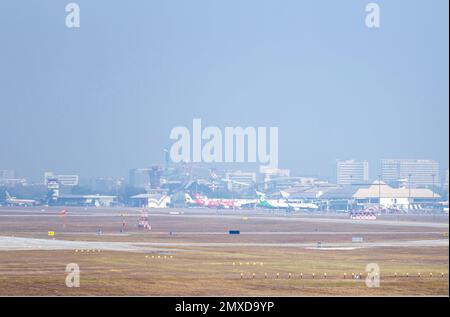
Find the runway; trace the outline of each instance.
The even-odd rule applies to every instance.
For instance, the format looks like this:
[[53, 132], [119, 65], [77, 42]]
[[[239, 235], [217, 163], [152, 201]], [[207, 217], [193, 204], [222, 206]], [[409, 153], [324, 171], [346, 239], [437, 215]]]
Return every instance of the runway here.
[[[319, 215], [283, 214], [285, 215], [273, 214], [268, 214], [261, 211], [246, 211], [240, 210], [236, 212], [224, 211], [219, 212], [208, 210], [201, 210], [183, 209], [182, 214], [171, 214], [167, 211], [162, 212], [161, 209], [149, 212], [150, 219], [156, 218], [193, 219], [207, 219], [240, 220], [245, 217], [247, 221], [257, 220], [262, 221], [296, 222], [303, 223], [351, 224], [357, 225], [380, 226], [407, 227], [418, 227], [448, 230], [449, 226], [448, 217], [443, 221], [438, 221], [432, 222], [428, 221], [390, 220], [379, 219], [373, 220], [354, 220], [345, 218], [341, 215], [328, 216], [323, 214]], [[87, 210], [83, 209], [74, 211], [69, 211], [67, 217], [113, 217], [134, 218], [139, 215], [139, 211], [135, 209], [130, 210], [112, 209], [110, 211], [91, 209]], [[57, 210], [41, 210], [37, 209], [19, 210], [0, 208], [0, 217], [31, 218], [55, 217], [59, 215]]]
[[[311, 235], [324, 236], [331, 235], [329, 236], [338, 235], [394, 235], [411, 235], [415, 234], [428, 235], [442, 235], [446, 233], [446, 231], [439, 232], [435, 231], [424, 232], [420, 231], [375, 231], [371, 232], [367, 231], [244, 231], [239, 233], [242, 235], [261, 235], [265, 236], [270, 235]], [[169, 234], [176, 235], [229, 235], [229, 232], [224, 232], [218, 231], [213, 232], [205, 231], [187, 231], [183, 232], [172, 232]], [[151, 232], [154, 234], [167, 234], [167, 232]]]
[[133, 243], [119, 242], [103, 242], [81, 241], [68, 241], [64, 240], [42, 239], [11, 237], [6, 237], [0, 236], [0, 251], [17, 251], [48, 250], [89, 250], [133, 252], [168, 252], [179, 251], [174, 249], [167, 249], [148, 246], [145, 247], [139, 246]]
[[[351, 224], [382, 226], [414, 227], [440, 228], [443, 229], [449, 229], [449, 222], [425, 222], [405, 221], [383, 220], [359, 220], [345, 219], [327, 218], [311, 217], [289, 216], [279, 217], [281, 216], [266, 216], [244, 215], [249, 218], [245, 221], [257, 220], [280, 221], [296, 222], [315, 223]], [[155, 214], [151, 214], [150, 217], [166, 217], [189, 218], [217, 218], [219, 217], [225, 219], [242, 219], [243, 215], [236, 216], [224, 215], [177, 215]]]
[[[166, 252], [181, 251], [178, 249], [172, 249], [172, 247], [183, 249], [188, 248], [208, 247], [217, 248], [242, 247], [299, 248], [317, 248], [317, 243], [236, 243], [232, 242], [228, 243], [194, 243], [190, 242], [184, 243], [164, 243], [132, 242], [103, 242], [81, 241], [71, 241], [47, 239], [41, 239], [10, 237], [0, 236], [0, 251], [39, 250], [96, 250], [111, 251], [134, 252]], [[335, 248], [366, 248], [389, 247], [449, 247], [449, 239], [436, 239], [434, 240], [389, 241], [366, 243], [323, 243], [319, 249]]]

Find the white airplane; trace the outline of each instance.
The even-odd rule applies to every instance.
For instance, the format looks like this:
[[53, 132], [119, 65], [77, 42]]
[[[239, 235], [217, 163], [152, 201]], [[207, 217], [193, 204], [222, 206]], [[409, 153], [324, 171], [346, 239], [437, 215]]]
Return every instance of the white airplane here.
[[7, 192], [9, 191], [5, 191], [6, 198], [5, 201], [7, 205], [14, 206], [33, 206], [38, 205], [38, 201], [29, 199], [19, 199], [15, 197], [13, 197]]
[[259, 205], [266, 208], [283, 209], [299, 211], [302, 210], [318, 210], [318, 205], [311, 203], [305, 203], [301, 201], [293, 200], [288, 200], [289, 194], [282, 191], [280, 191], [282, 198], [278, 199], [266, 199], [264, 193], [258, 192], [257, 193], [259, 201]]
[[286, 199], [286, 201], [290, 208], [296, 211], [305, 210], [315, 210], [319, 209], [319, 206], [313, 203], [306, 203], [300, 200], [290, 200], [289, 197], [290, 194], [286, 192], [282, 191], [280, 191], [282, 197]]
[[259, 200], [258, 204], [262, 207], [272, 209], [270, 208], [279, 209], [289, 209], [289, 206], [285, 199], [266, 199], [265, 194], [260, 192], [257, 192], [258, 200]]

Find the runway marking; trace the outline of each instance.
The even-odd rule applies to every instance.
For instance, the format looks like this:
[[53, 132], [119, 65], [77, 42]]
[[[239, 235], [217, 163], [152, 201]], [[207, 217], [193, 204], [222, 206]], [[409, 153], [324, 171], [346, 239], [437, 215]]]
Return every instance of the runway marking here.
[[[413, 227], [422, 227], [448, 229], [449, 227], [449, 222], [428, 222], [401, 220], [395, 221], [397, 220], [354, 220], [346, 218], [343, 219], [337, 218], [307, 217], [294, 215], [287, 215], [283, 217], [252, 214], [252, 219], [255, 220], [282, 221], [294, 222], [317, 223], [353, 224], [356, 225], [382, 226]], [[242, 220], [242, 215], [194, 214], [182, 214], [177, 216], [177, 219], [184, 218], [197, 218]], [[119, 217], [120, 215], [109, 213], [91, 213], [87, 214], [77, 213], [73, 213], [68, 217]], [[15, 214], [7, 215], [0, 214], [0, 217], [53, 217], [59, 214], [55, 213], [53, 214], [35, 214], [19, 215]], [[151, 218], [164, 217], [169, 217], [173, 219], [173, 215], [158, 213], [153, 213], [149, 215]], [[136, 210], [135, 214], [127, 215], [127, 217], [136, 217], [138, 214]]]
[[[139, 252], [158, 251], [180, 251], [182, 250], [167, 249], [167, 247], [187, 248], [188, 247], [219, 247], [223, 248], [234, 247], [265, 247], [288, 248], [313, 248], [318, 245], [315, 243], [177, 243], [121, 242], [103, 242], [54, 240], [11, 237], [4, 237], [0, 236], [0, 251], [27, 250], [56, 250], [99, 249], [109, 251]], [[421, 240], [403, 241], [367, 242], [359, 243], [357, 248], [394, 247], [449, 247], [449, 239], [440, 239], [438, 240]], [[352, 248], [356, 246], [352, 243], [323, 243], [320, 249], [331, 248]]]
[[[439, 235], [444, 236], [448, 232], [442, 231], [266, 231], [241, 231], [239, 235], [418, 235], [416, 234], [425, 235]], [[229, 236], [229, 231], [179, 231], [181, 232], [173, 231], [170, 232], [166, 231], [151, 231], [147, 232], [137, 231], [139, 232], [117, 233], [102, 233], [101, 236], [111, 236], [118, 237], [160, 235], [176, 235], [180, 236], [187, 235], [220, 235]], [[68, 231], [58, 233], [59, 236], [83, 235], [88, 236], [99, 236], [98, 232], [74, 232]], [[15, 235], [35, 233], [30, 231], [14, 231]]]

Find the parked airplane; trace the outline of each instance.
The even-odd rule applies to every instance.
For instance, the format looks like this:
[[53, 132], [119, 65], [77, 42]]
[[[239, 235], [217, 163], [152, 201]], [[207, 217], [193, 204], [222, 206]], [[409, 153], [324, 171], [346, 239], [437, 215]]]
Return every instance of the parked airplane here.
[[282, 198], [278, 199], [266, 199], [265, 194], [257, 191], [258, 200], [258, 204], [262, 207], [272, 209], [282, 209], [298, 211], [303, 210], [318, 210], [318, 205], [311, 203], [305, 203], [299, 200], [292, 200], [288, 199], [289, 194], [285, 192], [281, 192]]
[[258, 205], [264, 208], [273, 209], [289, 209], [289, 206], [285, 200], [286, 199], [266, 199], [266, 195], [263, 193], [257, 191], [258, 201]]
[[301, 200], [295, 200], [289, 199], [290, 194], [286, 192], [282, 191], [280, 191], [281, 195], [286, 201], [290, 208], [296, 211], [305, 210], [318, 210], [319, 206], [317, 204], [304, 202]]
[[7, 205], [14, 206], [34, 206], [39, 204], [40, 203], [36, 200], [24, 199], [19, 199], [15, 197], [13, 197], [7, 192], [9, 191], [5, 191], [5, 195], [6, 197], [5, 201]]
[[193, 199], [190, 195], [186, 193], [186, 198], [188, 203], [195, 206], [199, 207], [214, 208], [222, 208], [220, 207], [227, 208], [228, 206], [228, 202], [223, 202], [221, 205], [221, 202], [217, 200], [211, 200], [206, 197], [203, 197], [199, 194], [198, 193], [194, 195], [195, 199]]
[[251, 207], [257, 203], [257, 201], [253, 199], [229, 199], [213, 198], [209, 198], [206, 196], [202, 196], [198, 193], [194, 195], [196, 199], [193, 199], [190, 195], [185, 193], [186, 203], [192, 206], [211, 208], [225, 208], [223, 209], [240, 208]]

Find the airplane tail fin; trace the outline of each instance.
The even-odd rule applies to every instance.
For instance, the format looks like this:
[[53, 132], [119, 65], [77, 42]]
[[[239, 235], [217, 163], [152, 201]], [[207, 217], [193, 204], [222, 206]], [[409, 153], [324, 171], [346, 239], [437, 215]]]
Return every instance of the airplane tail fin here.
[[197, 193], [194, 195], [196, 200], [198, 201], [196, 202], [204, 202], [208, 200], [208, 197], [206, 195], [204, 196], [199, 193]]
[[261, 192], [256, 191], [257, 197], [258, 197], [258, 201], [261, 202], [265, 201], [265, 194]]
[[12, 198], [9, 193], [9, 192], [5, 190], [5, 195], [7, 199], [11, 199]]
[[289, 198], [290, 194], [289, 193], [284, 191], [280, 191], [281, 196], [285, 199]]
[[193, 203], [194, 201], [191, 196], [187, 193], [185, 193], [185, 201], [188, 203]]

